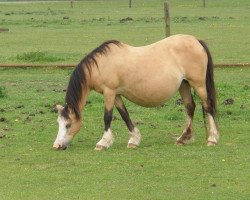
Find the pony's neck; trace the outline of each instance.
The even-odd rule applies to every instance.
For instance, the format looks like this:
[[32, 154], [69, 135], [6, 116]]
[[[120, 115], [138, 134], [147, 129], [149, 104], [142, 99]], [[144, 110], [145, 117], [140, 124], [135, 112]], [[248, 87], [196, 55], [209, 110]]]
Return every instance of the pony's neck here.
[[79, 110], [82, 111], [85, 106], [87, 102], [87, 99], [89, 95], [90, 90], [89, 89], [86, 85], [83, 90], [82, 98], [79, 102], [78, 107], [79, 105]]
[[[87, 102], [87, 99], [89, 95], [91, 88], [91, 76], [89, 70], [85, 68], [84, 70], [83, 68], [84, 72], [84, 79], [85, 77], [84, 85], [82, 87], [82, 93], [80, 101], [78, 103], [79, 109], [81, 112], [84, 108]], [[93, 69], [91, 68], [90, 70], [92, 71]]]

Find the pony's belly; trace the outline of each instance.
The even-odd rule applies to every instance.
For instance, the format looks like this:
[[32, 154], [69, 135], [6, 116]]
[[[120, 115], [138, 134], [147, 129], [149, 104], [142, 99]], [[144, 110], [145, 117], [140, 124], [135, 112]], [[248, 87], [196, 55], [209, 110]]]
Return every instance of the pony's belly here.
[[174, 74], [161, 75], [161, 77], [158, 73], [157, 76], [154, 76], [150, 78], [145, 79], [144, 77], [140, 79], [139, 78], [131, 79], [130, 78], [130, 82], [126, 81], [124, 85], [123, 83], [121, 90], [122, 89], [120, 94], [129, 100], [139, 105], [147, 107], [153, 107], [158, 106], [163, 104], [173, 96], [179, 88], [182, 81], [183, 80], [181, 75], [179, 76]]
[[[119, 81], [118, 92], [129, 100], [139, 105], [147, 107], [151, 107], [158, 106], [163, 104], [173, 96], [179, 88], [184, 76], [180, 68], [170, 61], [166, 62], [161, 60], [157, 63], [157, 59], [147, 59], [147, 61], [139, 65], [138, 63], [131, 65], [123, 67], [119, 73]], [[132, 65], [134, 67], [128, 67]]]
[[156, 99], [158, 100], [152, 99], [153, 100], [149, 99], [141, 99], [136, 97], [126, 96], [125, 95], [123, 96], [132, 102], [138, 105], [145, 107], [156, 107], [162, 105], [170, 98], [171, 98], [171, 97], [164, 99]]
[[136, 89], [128, 91], [124, 91], [122, 94], [124, 97], [138, 105], [146, 107], [154, 107], [162, 105], [174, 95], [178, 89], [178, 87], [173, 87], [175, 88], [171, 88], [163, 90], [136, 90]]

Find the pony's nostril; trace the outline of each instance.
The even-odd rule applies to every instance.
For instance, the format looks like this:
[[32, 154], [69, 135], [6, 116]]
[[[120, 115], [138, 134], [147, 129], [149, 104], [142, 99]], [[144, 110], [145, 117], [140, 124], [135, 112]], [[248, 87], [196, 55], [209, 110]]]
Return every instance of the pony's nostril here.
[[53, 147], [54, 148], [57, 150], [66, 150], [67, 149], [67, 145], [54, 144]]
[[67, 148], [67, 146], [62, 146], [62, 148], [61, 146], [62, 150], [66, 150]]

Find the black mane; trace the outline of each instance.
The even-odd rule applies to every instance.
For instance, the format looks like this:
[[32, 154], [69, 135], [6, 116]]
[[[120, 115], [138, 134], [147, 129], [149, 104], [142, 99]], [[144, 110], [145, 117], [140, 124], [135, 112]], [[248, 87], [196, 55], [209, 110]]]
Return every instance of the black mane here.
[[81, 114], [79, 108], [79, 101], [81, 100], [82, 96], [83, 89], [86, 85], [86, 76], [85, 71], [86, 73], [85, 67], [88, 71], [91, 76], [91, 72], [92, 64], [95, 64], [98, 68], [98, 63], [96, 59], [97, 54], [98, 55], [106, 55], [107, 53], [110, 48], [109, 44], [114, 44], [118, 46], [122, 45], [119, 41], [115, 40], [111, 40], [105, 42], [84, 57], [76, 67], [73, 72], [70, 78], [67, 90], [65, 99], [66, 105], [62, 112], [62, 116], [67, 119], [69, 118], [69, 109], [73, 111], [75, 113], [76, 117], [78, 120], [81, 118]]

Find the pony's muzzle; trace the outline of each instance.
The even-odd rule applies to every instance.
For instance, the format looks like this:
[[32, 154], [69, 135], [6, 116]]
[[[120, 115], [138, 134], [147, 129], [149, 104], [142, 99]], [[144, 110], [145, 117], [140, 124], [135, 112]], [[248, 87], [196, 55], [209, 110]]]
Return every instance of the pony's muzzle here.
[[67, 146], [66, 145], [54, 144], [53, 147], [54, 149], [59, 150], [66, 150], [67, 148]]

